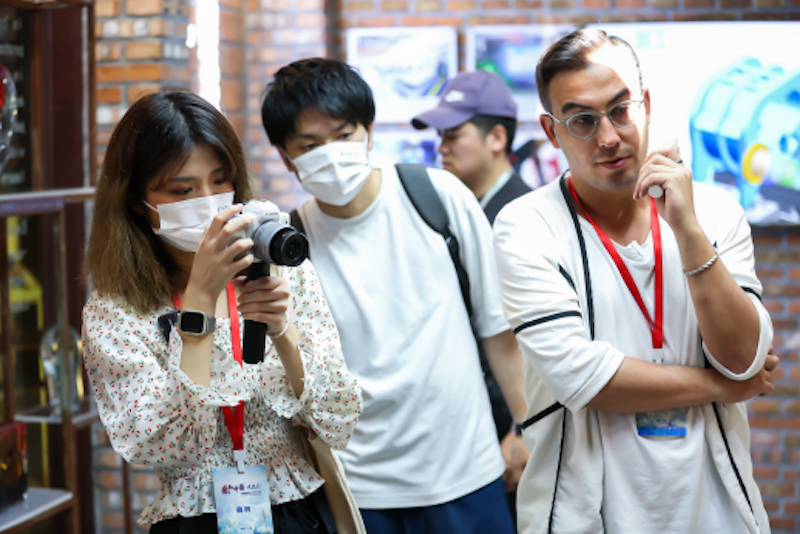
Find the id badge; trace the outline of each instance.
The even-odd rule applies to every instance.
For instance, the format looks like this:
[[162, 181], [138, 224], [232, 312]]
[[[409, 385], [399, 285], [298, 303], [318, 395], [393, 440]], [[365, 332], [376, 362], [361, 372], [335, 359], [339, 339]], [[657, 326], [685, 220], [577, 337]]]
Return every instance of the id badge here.
[[635, 413], [637, 430], [639, 436], [662, 436], [685, 437], [686, 433], [686, 409], [672, 409], [641, 413]]
[[219, 533], [234, 534], [274, 534], [274, 528], [269, 495], [269, 489], [266, 465], [244, 467], [244, 473], [239, 473], [237, 467], [213, 469], [213, 481], [218, 528]]

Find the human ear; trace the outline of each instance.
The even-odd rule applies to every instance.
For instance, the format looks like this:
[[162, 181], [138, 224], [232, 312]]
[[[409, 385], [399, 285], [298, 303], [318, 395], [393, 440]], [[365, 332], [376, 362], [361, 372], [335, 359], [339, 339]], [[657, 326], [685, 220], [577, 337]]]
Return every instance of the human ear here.
[[374, 140], [373, 133], [373, 129], [374, 123], [372, 123], [366, 127], [368, 138], [368, 148], [367, 146], [368, 151], [371, 151], [373, 147]]
[[560, 144], [555, 134], [554, 127], [555, 123], [551, 117], [545, 113], [540, 116], [540, 124], [542, 128], [546, 134], [551, 143], [555, 148], [560, 149]]
[[500, 153], [505, 154], [506, 145], [508, 140], [508, 136], [506, 128], [500, 124], [496, 124], [491, 130], [486, 137], [487, 144], [492, 153], [496, 154]]
[[649, 89], [645, 89], [643, 98], [646, 111], [646, 117], [647, 123], [649, 126], [651, 117], [650, 113], [651, 111], [650, 102], [650, 96]]

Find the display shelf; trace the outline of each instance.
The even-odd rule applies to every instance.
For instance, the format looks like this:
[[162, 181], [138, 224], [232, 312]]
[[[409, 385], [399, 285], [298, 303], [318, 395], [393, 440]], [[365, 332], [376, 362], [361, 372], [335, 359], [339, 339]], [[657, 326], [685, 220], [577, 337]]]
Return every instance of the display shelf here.
[[73, 494], [67, 490], [47, 488], [28, 488], [27, 496], [24, 500], [5, 509], [0, 512], [0, 533], [10, 533], [18, 531], [36, 522], [43, 520], [69, 508], [72, 504]]
[[[39, 406], [20, 412], [15, 415], [15, 420], [20, 422], [31, 423], [62, 424], [64, 420], [62, 412], [58, 408], [48, 405], [46, 406]], [[95, 403], [87, 398], [80, 403], [77, 410], [71, 412], [72, 423], [76, 429], [84, 427], [93, 423], [98, 420], [98, 414]]]

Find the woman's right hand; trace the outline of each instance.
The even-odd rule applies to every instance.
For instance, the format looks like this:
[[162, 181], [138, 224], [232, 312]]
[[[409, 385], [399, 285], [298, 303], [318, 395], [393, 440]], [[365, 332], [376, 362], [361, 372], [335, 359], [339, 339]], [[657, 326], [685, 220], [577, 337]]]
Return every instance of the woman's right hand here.
[[188, 308], [199, 310], [214, 315], [217, 299], [228, 283], [237, 273], [249, 267], [253, 261], [252, 253], [243, 254], [253, 247], [253, 241], [249, 238], [244, 238], [231, 242], [234, 234], [253, 222], [251, 215], [243, 215], [231, 220], [237, 214], [241, 212], [242, 204], [234, 204], [218, 213], [206, 231], [198, 246], [184, 295], [184, 305]]

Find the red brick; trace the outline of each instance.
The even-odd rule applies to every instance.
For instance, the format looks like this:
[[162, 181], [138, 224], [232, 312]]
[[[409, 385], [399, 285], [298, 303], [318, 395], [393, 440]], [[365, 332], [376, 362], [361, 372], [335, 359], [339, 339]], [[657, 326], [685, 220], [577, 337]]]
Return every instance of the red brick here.
[[780, 436], [772, 432], [766, 431], [753, 431], [751, 434], [751, 445], [768, 446], [778, 446], [780, 443]]
[[764, 284], [763, 296], [778, 296], [780, 297], [795, 296], [800, 296], [800, 286], [795, 285], [773, 284], [767, 283], [769, 284]]
[[117, 65], [101, 65], [96, 68], [97, 83], [128, 81], [152, 81], [164, 79], [169, 71], [166, 65], [151, 63], [145, 64]]
[[97, 145], [102, 146], [107, 145], [110, 140], [113, 130], [109, 128], [99, 128], [98, 126], [97, 130], [96, 141]]
[[542, 9], [543, 4], [542, 0], [516, 0], [516, 5], [517, 9]]
[[408, 11], [408, 2], [405, 0], [384, 0], [381, 4], [381, 11]]
[[779, 501], [764, 499], [764, 505], [767, 512], [776, 512], [780, 509], [780, 505]]
[[163, 4], [162, 0], [126, 0], [126, 13], [130, 15], [157, 15], [163, 13]]
[[715, 0], [684, 0], [685, 9], [695, 9], [708, 8], [712, 8]]
[[795, 521], [793, 518], [785, 517], [780, 517], [770, 516], [769, 520], [771, 528], [777, 530], [784, 530], [788, 532], [794, 531], [795, 525]]
[[119, 15], [120, 11], [120, 4], [119, 0], [97, 0], [95, 3], [95, 17], [114, 17]]
[[96, 93], [96, 99], [97, 103], [103, 104], [108, 103], [121, 103], [122, 93], [121, 89], [118, 85], [114, 87], [101, 87], [97, 88]]
[[757, 268], [756, 271], [757, 276], [760, 280], [773, 279], [780, 279], [784, 277], [785, 271], [784, 269], [776, 268]]
[[384, 16], [382, 17], [341, 17], [339, 23], [340, 28], [365, 27], [395, 27], [395, 18], [392, 16]]
[[757, 234], [753, 236], [753, 240], [755, 248], [767, 247], [771, 247], [778, 246], [782, 244], [782, 237], [779, 235], [761, 235]]
[[117, 42], [115, 43], [100, 42], [95, 44], [95, 57], [98, 62], [109, 61], [116, 61], [120, 59], [121, 55], [121, 44]]
[[785, 446], [787, 448], [800, 448], [800, 436], [796, 435], [794, 436], [786, 436], [784, 440]]
[[583, 0], [583, 7], [589, 9], [594, 9], [609, 8], [610, 4], [609, 0]]
[[578, 26], [594, 23], [598, 21], [597, 17], [593, 15], [540, 15], [536, 17], [535, 23], [540, 24], [561, 24], [566, 23]]
[[221, 6], [238, 9], [242, 9], [243, 7], [243, 0], [220, 0], [220, 6]]
[[795, 269], [789, 269], [789, 277], [792, 279], [800, 279], [800, 269], [793, 268]]
[[787, 414], [790, 413], [800, 414], [800, 401], [794, 401], [786, 404], [785, 411]]
[[[575, 0], [551, 0], [550, 3], [551, 9], [573, 9], [577, 6]], [[643, 3], [643, 0], [636, 0], [639, 1]]]
[[404, 16], [402, 19], [402, 26], [448, 26], [459, 27], [463, 24], [463, 19], [458, 17], [451, 17], [443, 16], [439, 17], [433, 16]]
[[751, 413], [758, 413], [777, 414], [781, 412], [782, 405], [781, 401], [754, 400], [750, 402], [750, 407]]
[[756, 479], [777, 479], [779, 476], [779, 469], [775, 467], [770, 467], [768, 468], [765, 467], [761, 468], [753, 468], [753, 474]]
[[243, 101], [244, 89], [242, 84], [240, 81], [228, 80], [222, 80], [220, 84], [221, 90], [221, 107], [227, 111], [240, 111], [243, 107]]
[[324, 14], [320, 13], [299, 13], [295, 15], [295, 26], [300, 27], [324, 27], [326, 23], [326, 18]]
[[99, 472], [99, 485], [103, 488], [112, 489], [119, 488], [121, 484], [121, 473], [117, 471], [110, 471], [104, 470]]
[[784, 513], [791, 514], [800, 515], [800, 501], [795, 501], [793, 502], [786, 502], [784, 505]]
[[790, 229], [786, 232], [791, 232], [787, 237], [787, 242], [789, 246], [800, 246], [800, 234], [797, 233], [797, 229]]
[[125, 49], [125, 55], [127, 60], [156, 59], [160, 59], [163, 55], [163, 41], [149, 40], [147, 41], [133, 41], [126, 44]]
[[100, 517], [102, 525], [104, 529], [119, 529], [124, 528], [124, 517], [122, 512], [103, 512]]
[[132, 104], [138, 100], [142, 95], [158, 92], [162, 87], [158, 84], [135, 84], [137, 85], [132, 85], [127, 88], [127, 100], [128, 104]]
[[244, 65], [245, 61], [243, 48], [239, 46], [224, 45], [220, 45], [220, 70], [222, 76], [237, 76], [242, 77], [244, 70]]
[[418, 0], [415, 4], [416, 12], [430, 12], [441, 11], [442, 7], [442, 2], [435, 0]]
[[507, 9], [510, 7], [508, 0], [488, 0], [481, 3], [484, 10], [496, 10]]
[[718, 12], [716, 13], [676, 13], [672, 19], [676, 21], [732, 21], [737, 20], [737, 15], [734, 13], [724, 13]]
[[344, 12], [370, 11], [374, 10], [375, 6], [374, 2], [370, 1], [357, 1], [353, 2], [348, 2], [344, 3]]
[[157, 476], [153, 473], [137, 474], [133, 475], [133, 483], [136, 490], [141, 491], [157, 491], [160, 487], [160, 483]]
[[751, 7], [751, 0], [721, 0], [721, 6], [723, 9], [732, 8], [746, 8]]
[[793, 319], [773, 319], [773, 325], [774, 329], [778, 330], [782, 329], [789, 330], [793, 330], [797, 329], [797, 318]]
[[459, 0], [457, 1], [451, 1], [447, 2], [446, 6], [448, 11], [473, 11], [475, 8], [475, 1], [467, 1]]
[[243, 15], [237, 13], [221, 12], [220, 15], [220, 41], [239, 42], [243, 42], [245, 35], [245, 27]]
[[677, 0], [650, 0], [649, 6], [653, 8], [666, 9], [673, 9], [678, 7], [678, 3]]
[[529, 22], [530, 17], [526, 15], [516, 15], [514, 16], [476, 16], [470, 17], [468, 21], [470, 25], [500, 25], [504, 24], [508, 25], [517, 24], [525, 24]]
[[744, 13], [742, 20], [763, 21], [781, 21], [787, 19], [787, 14], [780, 12], [773, 12], [758, 11], [750, 13]]

